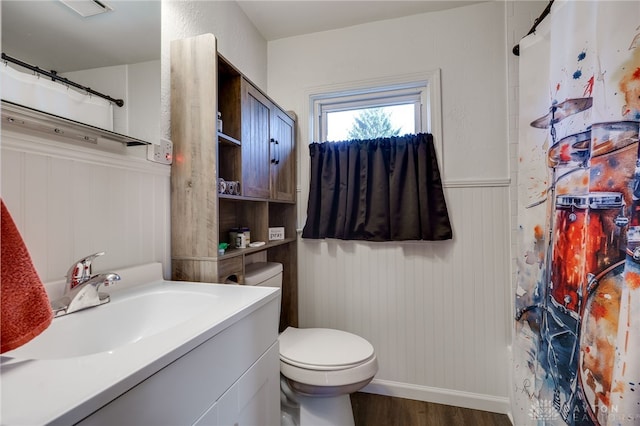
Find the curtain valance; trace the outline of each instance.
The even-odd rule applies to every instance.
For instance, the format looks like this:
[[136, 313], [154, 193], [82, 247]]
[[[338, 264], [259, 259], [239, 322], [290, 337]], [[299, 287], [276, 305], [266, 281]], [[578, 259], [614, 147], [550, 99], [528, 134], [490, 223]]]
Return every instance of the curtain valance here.
[[368, 140], [316, 143], [309, 145], [311, 160], [310, 192], [307, 213], [307, 221], [302, 233], [303, 238], [333, 238], [349, 240], [386, 241], [415, 240], [444, 240], [453, 238], [433, 141], [432, 134], [421, 133], [413, 135]]

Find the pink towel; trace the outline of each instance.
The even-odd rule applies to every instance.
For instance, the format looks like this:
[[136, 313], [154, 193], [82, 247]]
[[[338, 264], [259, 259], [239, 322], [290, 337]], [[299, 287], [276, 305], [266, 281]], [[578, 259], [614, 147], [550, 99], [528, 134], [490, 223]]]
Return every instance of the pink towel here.
[[53, 314], [46, 291], [34, 267], [26, 246], [2, 199], [0, 220], [1, 230], [1, 237], [0, 316], [0, 353], [7, 352], [25, 344], [45, 330], [50, 325], [53, 318]]

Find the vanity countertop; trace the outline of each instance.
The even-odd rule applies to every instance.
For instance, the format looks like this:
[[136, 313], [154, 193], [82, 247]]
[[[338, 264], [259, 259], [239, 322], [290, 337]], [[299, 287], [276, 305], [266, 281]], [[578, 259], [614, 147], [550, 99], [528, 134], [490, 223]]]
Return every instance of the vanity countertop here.
[[[216, 303], [209, 309], [204, 309], [172, 327], [105, 351], [80, 356], [28, 359], [20, 355], [20, 350], [26, 350], [37, 338], [14, 351], [1, 355], [0, 376], [2, 382], [0, 424], [5, 425], [75, 424], [196, 347], [256, 310], [279, 297], [279, 289], [236, 285], [180, 282], [162, 280], [159, 263], [120, 271], [122, 285], [110, 292], [112, 304], [132, 295], [138, 297], [148, 291], [186, 292], [221, 298], [224, 303]], [[68, 320], [83, 321], [83, 315], [91, 315], [91, 310], [104, 308], [109, 304], [64, 316]], [[114, 326], [123, 326], [114, 319]]]

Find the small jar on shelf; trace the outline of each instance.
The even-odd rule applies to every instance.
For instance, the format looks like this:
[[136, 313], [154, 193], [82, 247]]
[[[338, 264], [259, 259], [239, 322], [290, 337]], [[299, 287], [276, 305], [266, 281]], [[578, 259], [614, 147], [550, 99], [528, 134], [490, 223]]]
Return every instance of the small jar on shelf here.
[[240, 227], [238, 228], [233, 228], [230, 230], [229, 237], [231, 243], [233, 247], [238, 248], [248, 248], [251, 240], [250, 237], [250, 229], [247, 227]]

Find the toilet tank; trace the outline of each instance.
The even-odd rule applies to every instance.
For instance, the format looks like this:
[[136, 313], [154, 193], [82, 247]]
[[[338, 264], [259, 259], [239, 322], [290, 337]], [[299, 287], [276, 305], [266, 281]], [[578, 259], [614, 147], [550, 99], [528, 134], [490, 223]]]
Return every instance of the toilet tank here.
[[245, 265], [245, 272], [244, 276], [245, 285], [253, 285], [269, 287], [275, 287], [282, 288], [282, 264], [275, 262], [256, 262]]

